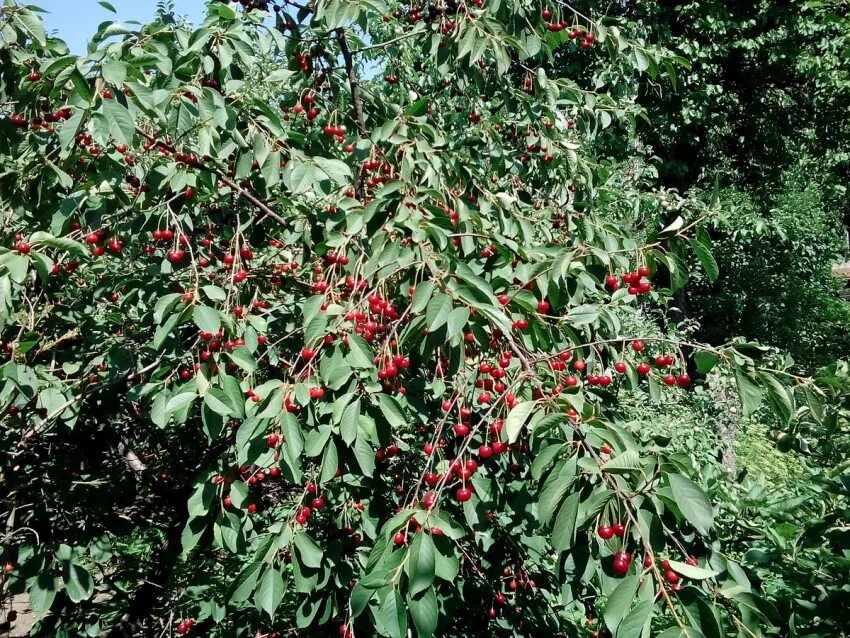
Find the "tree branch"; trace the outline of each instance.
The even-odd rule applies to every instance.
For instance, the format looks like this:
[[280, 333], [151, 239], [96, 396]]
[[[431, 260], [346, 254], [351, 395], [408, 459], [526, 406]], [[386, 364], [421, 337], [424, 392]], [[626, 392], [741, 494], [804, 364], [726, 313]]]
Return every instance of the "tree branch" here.
[[[252, 204], [267, 216], [283, 224], [287, 223], [285, 219], [272, 210], [268, 205], [263, 202], [250, 192], [242, 187], [222, 171], [215, 167], [203, 163], [199, 161], [197, 165], [199, 169], [208, 171], [216, 175], [219, 179], [236, 192], [238, 196], [242, 197]], [[171, 152], [175, 152], [174, 147], [158, 139], [137, 126], [136, 131], [141, 135], [158, 146]]]
[[366, 127], [359, 87], [359, 80], [355, 72], [352, 52], [349, 48], [345, 34], [344, 29], [340, 28], [336, 31], [347, 74], [352, 97], [354, 118], [360, 133], [364, 137], [368, 135]]

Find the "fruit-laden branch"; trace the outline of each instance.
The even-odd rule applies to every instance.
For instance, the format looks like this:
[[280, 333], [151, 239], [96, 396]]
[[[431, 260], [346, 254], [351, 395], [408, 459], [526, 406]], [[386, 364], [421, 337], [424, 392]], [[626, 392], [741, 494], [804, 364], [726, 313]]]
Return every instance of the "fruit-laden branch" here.
[[[241, 197], [248, 201], [264, 213], [265, 216], [270, 217], [282, 224], [286, 224], [286, 220], [275, 212], [267, 205], [249, 191], [242, 187], [224, 172], [208, 164], [199, 161], [197, 165], [198, 168], [212, 173]], [[175, 148], [145, 131], [136, 125], [136, 131], [141, 135], [158, 146], [172, 153], [176, 152]]]

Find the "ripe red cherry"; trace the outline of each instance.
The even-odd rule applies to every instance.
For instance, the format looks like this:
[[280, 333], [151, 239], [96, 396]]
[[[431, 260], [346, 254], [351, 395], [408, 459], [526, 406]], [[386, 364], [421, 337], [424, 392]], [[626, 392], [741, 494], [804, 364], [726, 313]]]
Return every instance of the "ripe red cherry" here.
[[637, 272], [638, 272], [639, 276], [644, 277], [648, 277], [651, 273], [651, 269], [647, 266], [643, 266], [639, 268]]
[[579, 359], [573, 362], [573, 367], [576, 371], [581, 372], [585, 370], [586, 368], [586, 364], [584, 360]]
[[614, 368], [616, 372], [622, 374], [626, 372], [627, 368], [626, 364], [623, 361], [619, 361], [615, 363]]
[[639, 374], [644, 375], [649, 374], [651, 367], [648, 363], [644, 362], [638, 365], [636, 369]]
[[612, 528], [614, 535], [620, 538], [624, 536], [625, 532], [625, 528], [623, 524], [618, 522], [613, 525]]
[[619, 283], [617, 277], [613, 275], [606, 276], [605, 282], [606, 286], [614, 290], [618, 289]]
[[486, 444], [479, 447], [478, 452], [479, 457], [486, 459], [492, 457], [493, 453], [493, 448]]
[[646, 555], [643, 560], [643, 565], [645, 568], [649, 568], [653, 565], [654, 561], [651, 555]]
[[636, 352], [640, 352], [644, 350], [645, 348], [645, 344], [643, 341], [637, 340], [639, 341], [633, 341], [631, 344], [632, 349]]
[[663, 377], [663, 382], [668, 386], [672, 386], [676, 385], [677, 381], [676, 377], [674, 375], [668, 374]]
[[676, 377], [676, 382], [678, 386], [682, 387], [686, 387], [690, 385], [691, 381], [690, 377], [687, 373], [683, 373]]
[[432, 455], [434, 451], [434, 446], [430, 443], [428, 443], [423, 446], [423, 450], [424, 452], [427, 456], [431, 456]]
[[462, 487], [457, 490], [455, 495], [459, 502], [466, 502], [470, 500], [472, 496], [472, 490], [466, 487]]
[[232, 498], [228, 496], [229, 497], [225, 497], [222, 501], [223, 506], [226, 507], [231, 507], [233, 503]]
[[612, 449], [609, 445], [605, 444], [603, 444], [600, 448], [600, 452], [607, 455], [611, 454], [612, 450]]
[[19, 241], [15, 246], [15, 250], [19, 253], [23, 255], [29, 254], [31, 250], [31, 246], [27, 243], [23, 241]]
[[166, 252], [166, 256], [167, 260], [171, 263], [177, 263], [183, 260], [185, 256], [185, 252], [181, 249], [172, 249]]
[[440, 479], [440, 475], [433, 473], [429, 473], [425, 475], [424, 480], [426, 484], [432, 487], [438, 483]]
[[425, 508], [428, 509], [432, 509], [436, 506], [437, 502], [437, 494], [434, 492], [430, 492], [425, 495], [422, 502]]
[[458, 423], [453, 426], [453, 430], [457, 436], [463, 437], [469, 434], [469, 428], [466, 424], [462, 423]]
[[310, 398], [316, 400], [323, 398], [325, 392], [323, 388], [319, 387], [310, 388], [309, 393]]
[[507, 450], [507, 444], [502, 441], [497, 440], [492, 443], [492, 448], [494, 453], [499, 454], [505, 453]]
[[99, 233], [95, 232], [90, 232], [92, 233], [87, 234], [85, 239], [86, 243], [91, 244], [96, 244], [100, 241], [100, 237]]
[[195, 196], [195, 192], [193, 188], [187, 188], [184, 192], [184, 197], [187, 199], [191, 199]]
[[306, 360], [308, 360], [312, 359], [315, 354], [314, 350], [311, 348], [303, 348], [301, 351], [301, 357]]
[[632, 559], [632, 555], [621, 551], [616, 553], [615, 553], [612, 567], [615, 574], [619, 576], [624, 576], [629, 570]]
[[612, 538], [614, 534], [612, 527], [607, 525], [603, 525], [598, 527], [597, 532], [600, 538], [604, 540], [608, 540]]
[[665, 577], [668, 582], [672, 584], [676, 584], [680, 581], [680, 577], [675, 571], [669, 570], [665, 572]]
[[479, 403], [485, 404], [489, 404], [491, 402], [492, 398], [491, 394], [488, 392], [483, 392], [479, 395], [478, 399]]
[[406, 540], [406, 535], [402, 532], [397, 532], [394, 536], [394, 542], [396, 545], [400, 545], [404, 544]]
[[547, 301], [543, 300], [537, 303], [537, 307], [539, 314], [548, 314], [550, 309], [550, 305]]
[[315, 497], [311, 502], [312, 508], [315, 510], [319, 510], [324, 507], [326, 503], [324, 497]]
[[507, 294], [503, 293], [497, 296], [497, 299], [501, 305], [505, 306], [509, 304], [510, 300], [510, 298]]

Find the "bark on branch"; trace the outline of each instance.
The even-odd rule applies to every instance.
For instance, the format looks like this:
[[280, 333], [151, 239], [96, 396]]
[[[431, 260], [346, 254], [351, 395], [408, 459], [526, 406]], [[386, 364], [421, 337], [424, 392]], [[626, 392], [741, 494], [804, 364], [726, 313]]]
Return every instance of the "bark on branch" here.
[[362, 99], [360, 93], [360, 84], [354, 66], [353, 56], [348, 44], [344, 29], [337, 29], [337, 37], [344, 62], [352, 97], [352, 101], [354, 117], [357, 127], [361, 135], [365, 137], [368, 136], [363, 110]]

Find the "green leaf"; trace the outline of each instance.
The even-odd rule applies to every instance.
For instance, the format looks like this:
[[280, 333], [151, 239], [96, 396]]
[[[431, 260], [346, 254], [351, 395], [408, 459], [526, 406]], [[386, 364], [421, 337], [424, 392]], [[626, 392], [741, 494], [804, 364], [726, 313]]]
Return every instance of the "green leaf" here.
[[407, 420], [399, 403], [395, 398], [385, 394], [380, 394], [378, 397], [379, 408], [389, 424], [393, 427], [402, 427], [407, 424]]
[[254, 599], [255, 604], [258, 609], [266, 612], [273, 621], [276, 611], [282, 600], [284, 592], [284, 583], [281, 574], [274, 567], [269, 566], [259, 583], [256, 589]]
[[358, 431], [358, 420], [360, 415], [361, 405], [361, 401], [359, 398], [347, 406], [343, 412], [340, 423], [340, 434], [343, 440], [346, 444], [351, 445], [357, 437]]
[[429, 332], [433, 332], [437, 330], [447, 322], [453, 306], [452, 298], [442, 293], [436, 293], [428, 303], [426, 313], [426, 324]]
[[718, 356], [712, 353], [704, 351], [699, 351], [694, 354], [694, 359], [696, 363], [697, 370], [700, 374], [707, 375], [714, 367], [719, 360]]
[[132, 146], [135, 133], [135, 127], [133, 119], [125, 106], [123, 106], [117, 99], [103, 100], [102, 109], [103, 113], [109, 120], [111, 124], [110, 130], [114, 138], [120, 143], [130, 146]]
[[648, 628], [648, 624], [652, 614], [654, 606], [654, 602], [650, 600], [645, 600], [638, 603], [623, 619], [619, 624], [615, 634], [615, 638], [640, 638], [644, 633], [644, 629]]
[[469, 309], [465, 307], [459, 307], [453, 309], [450, 313], [447, 320], [447, 330], [449, 335], [459, 335], [468, 322], [470, 315]]
[[33, 583], [29, 592], [29, 607], [35, 615], [37, 619], [44, 617], [51, 607], [55, 598], [57, 591], [57, 585], [55, 577], [47, 571], [42, 571]]
[[637, 452], [633, 450], [627, 450], [626, 452], [616, 455], [604, 464], [603, 468], [606, 472], [615, 473], [624, 473], [639, 472], [641, 468], [640, 458]]
[[620, 623], [629, 611], [636, 594], [640, 580], [640, 576], [636, 574], [624, 578], [616, 587], [607, 600], [603, 613], [603, 617], [605, 624], [614, 635]]
[[763, 384], [766, 391], [768, 402], [772, 410], [786, 425], [790, 425], [795, 415], [795, 407], [792, 394], [782, 385], [774, 375], [764, 372], [759, 372], [758, 377]]
[[508, 414], [504, 427], [506, 432], [509, 443], [514, 443], [518, 438], [526, 421], [534, 409], [535, 402], [531, 401], [527, 401], [518, 404], [513, 407]]
[[671, 568], [676, 572], [692, 580], [702, 580], [718, 576], [720, 573], [718, 572], [691, 565], [681, 562], [667, 559]]
[[580, 500], [580, 493], [576, 492], [567, 497], [561, 506], [557, 516], [553, 525], [552, 540], [552, 545], [557, 551], [562, 552], [570, 549], [573, 545], [576, 525]]
[[674, 500], [685, 517], [694, 527], [700, 533], [705, 536], [709, 535], [714, 523], [714, 517], [711, 503], [704, 491], [690, 479], [680, 474], [668, 474], [668, 479], [673, 495]]
[[193, 311], [193, 319], [195, 323], [201, 331], [211, 333], [215, 335], [221, 327], [221, 318], [218, 311], [207, 306], [201, 305], [196, 305]]
[[29, 241], [35, 248], [42, 245], [66, 251], [75, 256], [81, 256], [85, 254], [85, 247], [80, 243], [74, 240], [64, 237], [56, 237], [49, 233], [42, 231], [37, 231], [31, 235]]
[[420, 532], [415, 535], [409, 550], [409, 556], [405, 568], [409, 578], [409, 592], [414, 595], [427, 588], [432, 584], [435, 574], [435, 550], [433, 541], [428, 533]]
[[74, 70], [70, 77], [70, 79], [74, 87], [76, 92], [83, 101], [88, 104], [92, 102], [94, 95], [87, 81], [78, 70]]
[[246, 372], [251, 373], [255, 372], [257, 368], [257, 364], [256, 360], [246, 346], [239, 346], [229, 353], [230, 359]]
[[391, 638], [406, 638], [407, 632], [407, 611], [403, 600], [397, 591], [393, 588], [387, 595], [380, 612], [384, 627]]
[[734, 374], [742, 404], [744, 415], [748, 417], [753, 415], [757, 411], [761, 404], [762, 398], [762, 390], [744, 370], [741, 366], [736, 365], [734, 368]]
[[716, 260], [712, 254], [710, 248], [708, 241], [708, 235], [704, 234], [693, 239], [691, 244], [698, 259], [709, 281], [716, 281], [719, 275], [719, 268]]
[[567, 319], [575, 326], [587, 325], [596, 322], [599, 317], [599, 308], [591, 305], [582, 305], [571, 309], [567, 315]]
[[323, 554], [321, 549], [306, 532], [300, 532], [295, 535], [293, 539], [294, 544], [298, 551], [300, 559], [305, 566], [313, 568], [320, 568]]
[[94, 583], [89, 571], [82, 566], [70, 561], [65, 563], [63, 571], [63, 579], [66, 592], [73, 603], [78, 603], [87, 600], [92, 596], [94, 589]]
[[12, 13], [12, 21], [35, 42], [42, 46], [46, 46], [46, 33], [41, 19], [36, 15], [27, 9], [24, 8]]
[[430, 638], [435, 632], [438, 622], [438, 612], [436, 596], [433, 588], [428, 588], [424, 593], [417, 597], [408, 596], [407, 600], [410, 613], [419, 638]]
[[230, 584], [225, 598], [228, 602], [239, 603], [248, 600], [255, 587], [261, 571], [261, 567], [265, 564], [263, 561], [256, 561], [246, 564], [237, 576]]
[[434, 291], [435, 283], [429, 280], [416, 284], [410, 307], [411, 313], [418, 313], [425, 309]]

